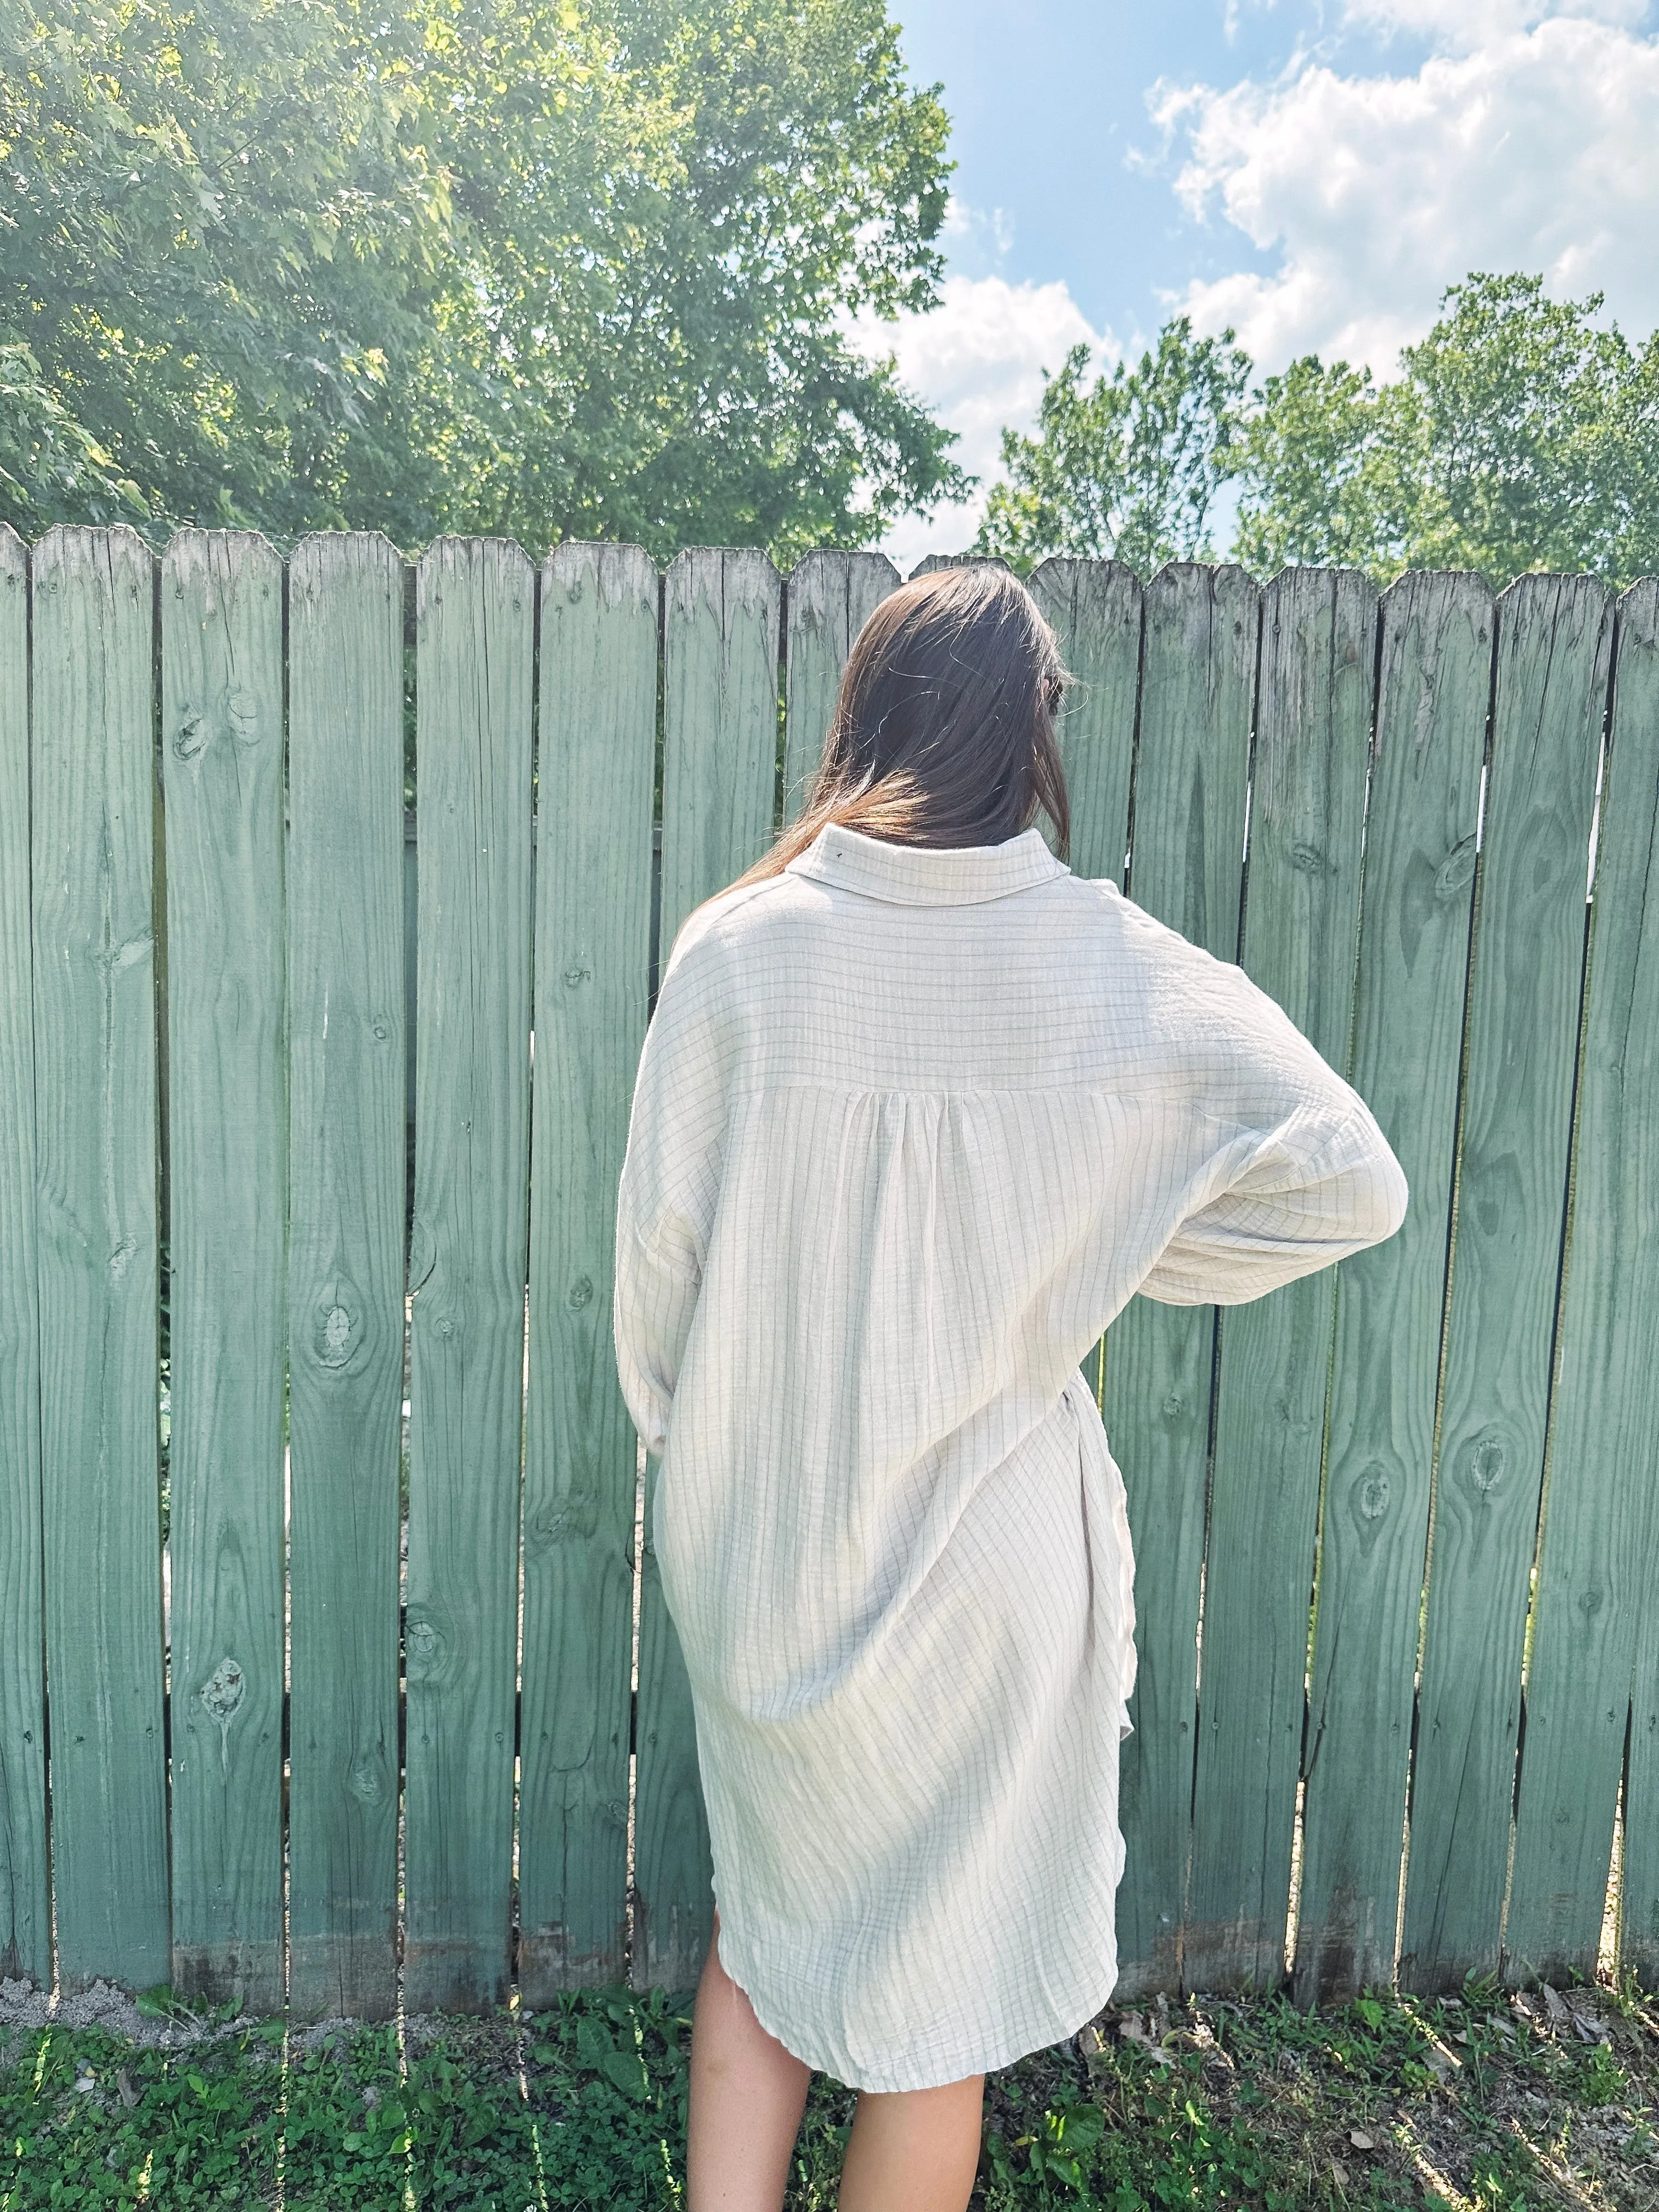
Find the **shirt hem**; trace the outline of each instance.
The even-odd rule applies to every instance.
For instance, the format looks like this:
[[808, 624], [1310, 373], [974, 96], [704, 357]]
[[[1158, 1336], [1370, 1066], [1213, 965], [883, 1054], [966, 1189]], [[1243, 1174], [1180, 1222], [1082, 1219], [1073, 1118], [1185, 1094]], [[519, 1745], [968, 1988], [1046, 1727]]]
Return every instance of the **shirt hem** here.
[[878, 2094], [903, 2094], [945, 2087], [970, 2077], [1003, 2070], [1031, 2054], [1064, 2043], [1105, 2010], [1121, 1973], [1115, 1952], [1093, 1996], [1081, 2011], [1069, 2005], [1045, 2021], [1034, 2020], [1018, 2030], [964, 2043], [947, 2058], [925, 2067], [853, 2063], [847, 2054], [818, 2039], [810, 2030], [799, 2031], [765, 1991], [757, 1992], [755, 1975], [731, 1954], [730, 1929], [722, 1916], [720, 1946], [721, 1971], [746, 1996], [762, 2028], [799, 2062], [848, 2087]]

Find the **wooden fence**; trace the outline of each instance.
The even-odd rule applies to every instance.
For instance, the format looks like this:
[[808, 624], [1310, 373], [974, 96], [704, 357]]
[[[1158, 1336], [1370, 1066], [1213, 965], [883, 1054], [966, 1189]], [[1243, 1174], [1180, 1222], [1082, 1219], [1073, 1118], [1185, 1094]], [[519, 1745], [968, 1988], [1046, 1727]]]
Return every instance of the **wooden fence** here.
[[[412, 571], [377, 537], [313, 537], [283, 565], [258, 537], [185, 532], [157, 559], [128, 531], [55, 530], [33, 549], [0, 541], [0, 1971], [73, 1986], [100, 1975], [322, 2014], [472, 2005], [598, 1979], [687, 1984], [706, 1940], [708, 1864], [686, 1687], [649, 1552], [635, 1562], [636, 1443], [615, 1382], [610, 1325], [612, 1202], [655, 963], [690, 908], [736, 875], [799, 801], [851, 635], [896, 577], [877, 556], [811, 555], [785, 582], [753, 551], [690, 551], [664, 577], [635, 549], [440, 541]], [[1386, 1246], [1225, 1316], [1134, 1302], [1109, 1334], [1100, 1387], [1138, 1540], [1140, 1677], [1122, 1775], [1121, 1992], [1293, 1982], [1298, 1996], [1594, 1970], [1620, 1821], [1624, 1961], [1659, 1970], [1659, 590], [1530, 576], [1498, 599], [1468, 575], [1408, 575], [1381, 599], [1354, 574], [1172, 567], [1144, 587], [1120, 568], [1055, 560], [1033, 580], [1079, 681], [1064, 724], [1077, 872], [1119, 878], [1142, 905], [1254, 975], [1373, 1104], [1410, 1177], [1410, 1218]], [[412, 1214], [406, 1212], [405, 740], [411, 697], [419, 827]]]

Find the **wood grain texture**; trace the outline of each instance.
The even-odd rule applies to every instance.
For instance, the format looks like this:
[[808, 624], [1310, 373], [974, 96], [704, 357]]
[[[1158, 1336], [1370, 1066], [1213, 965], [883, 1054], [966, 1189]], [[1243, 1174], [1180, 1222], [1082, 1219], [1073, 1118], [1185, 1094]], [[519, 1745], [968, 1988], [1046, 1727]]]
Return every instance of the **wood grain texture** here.
[[807, 789], [822, 758], [842, 675], [853, 642], [874, 608], [899, 584], [897, 573], [885, 556], [875, 553], [815, 550], [805, 555], [788, 575], [785, 643], [786, 700], [783, 822], [787, 826], [799, 817]]
[[1659, 1559], [1659, 1538], [1654, 1533], [1650, 1516], [1645, 1556], [1647, 1572], [1644, 1603], [1637, 1620], [1634, 1675], [1624, 1828], [1620, 1966], [1634, 1973], [1642, 1986], [1651, 1990], [1659, 1982], [1659, 1607], [1654, 1604], [1655, 1562]]
[[33, 554], [33, 899], [41, 1418], [53, 1876], [59, 1980], [72, 1989], [102, 1975], [141, 1989], [170, 1976], [157, 1441], [157, 1138], [154, 929], [153, 556], [133, 531], [54, 528]]
[[931, 554], [924, 557], [909, 573], [908, 581], [943, 570], [988, 567], [1006, 569], [1009, 564], [1000, 556], [981, 556], [969, 550], [954, 554]]
[[636, 1438], [617, 1381], [611, 1324], [617, 1196], [635, 1074], [647, 1024], [659, 590], [656, 567], [638, 547], [563, 544], [542, 568], [530, 1259], [530, 1355], [526, 1466], [519, 1979], [522, 2001], [538, 2009], [562, 1989], [624, 1978]]
[[[657, 966], [665, 969], [678, 927], [693, 908], [726, 886], [764, 850], [771, 833], [776, 733], [780, 587], [776, 571], [763, 554], [695, 550], [678, 555], [667, 573], [665, 597], [665, 750], [661, 891]], [[652, 1534], [658, 1462], [647, 1462], [636, 1727], [635, 1984], [689, 1988], [700, 1972], [712, 1924], [711, 1869], [690, 1692], [678, 1640], [664, 1601]]]
[[9, 526], [0, 524], [0, 1126], [7, 1133], [0, 1148], [0, 1978], [26, 1978], [45, 1988], [52, 1980], [45, 1771], [41, 1486], [35, 1222], [34, 1066], [30, 918], [27, 561], [21, 542]]
[[[1182, 1971], [1188, 1988], [1273, 1987], [1283, 1979], [1297, 1790], [1304, 1735], [1307, 1651], [1335, 1288], [1329, 1268], [1222, 1315], [1205, 1601], [1192, 1863]], [[1354, 572], [1291, 569], [1274, 580], [1264, 597], [1261, 672], [1255, 751], [1242, 963], [1335, 1068], [1347, 1066], [1358, 938], [1362, 837], [1374, 698], [1376, 593]]]
[[1044, 562], [1030, 578], [1030, 592], [1053, 629], [1072, 680], [1055, 729], [1066, 771], [1072, 816], [1069, 865], [1077, 876], [1124, 885], [1139, 680], [1143, 594], [1134, 571], [1121, 564], [1057, 557]]
[[[1561, 1304], [1559, 1368], [1551, 1417], [1548, 1488], [1540, 1557], [1510, 1890], [1504, 1921], [1504, 1972], [1510, 1980], [1595, 1978], [1642, 1616], [1653, 1609], [1659, 1522], [1653, 1473], [1659, 1401], [1652, 1325], [1659, 1298], [1659, 587], [1650, 580], [1619, 602], [1614, 710], [1601, 799], [1583, 1061], [1574, 1136], [1574, 1202]], [[1659, 1803], [1638, 1801], [1634, 1773], [1626, 1822], [1626, 1898], [1635, 1905], [1643, 1861], [1659, 1875], [1648, 1832], [1659, 1825]]]
[[[1137, 1297], [1107, 1332], [1103, 1393], [1105, 1425], [1124, 1477], [1136, 1559], [1138, 1680], [1130, 1710], [1134, 1729], [1121, 1752], [1120, 1814], [1127, 1860], [1118, 1896], [1119, 1997], [1181, 1985], [1180, 1941], [1189, 1850], [1200, 1613], [1215, 1309], [1169, 1306]], [[1260, 590], [1240, 568], [1169, 566], [1146, 587], [1144, 650], [1129, 890], [1134, 902], [1218, 957], [1234, 959], [1237, 945], [1249, 740], [1258, 654]]]
[[514, 1820], [517, 1610], [527, 1218], [531, 946], [531, 798], [535, 572], [521, 548], [501, 540], [441, 539], [423, 556], [417, 574], [416, 743], [419, 784], [419, 937], [415, 1212], [411, 1239], [410, 1513], [405, 1646], [406, 1707], [404, 2000], [412, 2009], [469, 2009], [502, 2002], [507, 1989]]
[[[1030, 580], [1032, 595], [1054, 630], [1072, 679], [1056, 728], [1066, 780], [1072, 820], [1068, 863], [1076, 876], [1124, 886], [1139, 691], [1143, 592], [1134, 572], [1119, 564], [1056, 557], [1042, 562]], [[1104, 1339], [1094, 1346], [1079, 1364], [1099, 1402]]]
[[[1659, 1374], [1652, 1352], [1654, 1304], [1649, 1288], [1658, 1247], [1653, 1230], [1656, 1198], [1653, 1062], [1659, 1031], [1651, 1010], [1656, 986], [1655, 931], [1659, 926], [1659, 827], [1643, 852], [1639, 836], [1644, 785], [1653, 771], [1619, 766], [1620, 750], [1650, 763], [1659, 753], [1659, 586], [1650, 580], [1636, 586], [1622, 603], [1611, 788], [1634, 811], [1614, 850], [1636, 852], [1608, 884], [1608, 896], [1638, 909], [1624, 925], [1620, 940], [1628, 945], [1633, 920], [1638, 934], [1627, 1051], [1620, 1066], [1624, 1090], [1643, 1122], [1635, 1174], [1621, 1194], [1631, 1212], [1620, 1223], [1632, 1248], [1640, 1245], [1642, 1265], [1621, 1283], [1622, 1333], [1632, 1345], [1632, 1365], [1614, 1371], [1633, 1450], [1612, 1460], [1621, 1485], [1619, 1520], [1596, 1531], [1622, 1569], [1620, 1586], [1634, 1598], [1633, 1667], [1624, 1816], [1620, 1964], [1650, 1990], [1659, 1987], [1659, 1480], [1656, 1480], [1654, 1401]], [[1547, 1700], [1549, 1685], [1534, 1645], [1536, 1692], [1528, 1695], [1528, 1749], [1530, 1757], [1532, 1694]], [[1628, 1559], [1617, 1547], [1622, 1525], [1633, 1527], [1639, 1547]], [[1631, 1516], [1628, 1491], [1634, 1474], [1640, 1518]], [[1594, 1829], [1583, 1844], [1594, 1881]], [[1616, 1007], [1618, 984], [1608, 981], [1606, 1002]], [[1613, 835], [1604, 810], [1602, 836]]]
[[258, 535], [185, 530], [172, 538], [161, 571], [162, 769], [166, 810], [171, 1302], [172, 1797], [174, 1987], [258, 2013], [281, 2009], [284, 1985], [282, 1954], [283, 1462], [287, 1123], [283, 1025], [283, 702], [282, 567], [271, 547]]
[[405, 1079], [403, 862], [403, 562], [387, 539], [368, 532], [305, 538], [289, 564], [289, 820], [286, 881], [289, 1079], [289, 1311], [291, 1656], [289, 1822], [289, 2000], [295, 2014], [386, 2018], [395, 2011], [398, 1747], [399, 1453], [404, 1351]]
[[1407, 574], [1382, 599], [1376, 742], [1368, 811], [1352, 1076], [1400, 1158], [1411, 1193], [1406, 1222], [1395, 1237], [1340, 1266], [1305, 1772], [1304, 1847], [1295, 1970], [1297, 2002], [1352, 1996], [1392, 1976], [1419, 1620], [1429, 1511], [1454, 1141], [1485, 731], [1490, 699], [1494, 613], [1490, 591], [1478, 577]]
[[1613, 635], [1612, 593], [1597, 578], [1522, 577], [1498, 600], [1498, 659], [1468, 1033], [1452, 1270], [1411, 1811], [1411, 1840], [1400, 1966], [1402, 1985], [1421, 1990], [1459, 1988], [1467, 1972], [1497, 1970], [1515, 1782], [1522, 1660], [1541, 1488], [1583, 973], [1589, 848]]
[[781, 581], [769, 560], [760, 552], [694, 549], [677, 556], [665, 578], [664, 621], [665, 738], [661, 910], [659, 927], [659, 973], [665, 967], [678, 929], [693, 908], [720, 890], [763, 851], [773, 832]]

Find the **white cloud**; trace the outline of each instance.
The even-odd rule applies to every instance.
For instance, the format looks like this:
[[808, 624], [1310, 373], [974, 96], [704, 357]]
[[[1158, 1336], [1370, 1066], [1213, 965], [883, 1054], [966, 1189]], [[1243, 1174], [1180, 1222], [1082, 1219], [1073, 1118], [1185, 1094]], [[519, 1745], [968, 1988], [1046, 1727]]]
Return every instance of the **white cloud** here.
[[1195, 218], [1230, 224], [1279, 264], [1194, 282], [1172, 301], [1208, 331], [1231, 322], [1261, 368], [1275, 368], [1306, 349], [1392, 369], [1399, 346], [1424, 333], [1443, 288], [1474, 269], [1540, 270], [1555, 295], [1604, 289], [1609, 312], [1635, 334], [1659, 324], [1659, 255], [1654, 252], [1654, 209], [1659, 205], [1659, 40], [1631, 30], [1647, 11], [1632, 0], [1590, 0], [1567, 15], [1513, 0], [1349, 0], [1349, 15], [1436, 36], [1442, 48], [1411, 75], [1344, 76], [1327, 63], [1303, 59], [1277, 82], [1242, 82], [1228, 89], [1160, 84], [1149, 98], [1154, 118], [1186, 145], [1175, 190]]
[[1575, 17], [1632, 27], [1640, 25], [1649, 10], [1650, 0], [1345, 0], [1344, 21], [1389, 31], [1400, 30], [1467, 51], [1501, 33], [1528, 28], [1550, 18]]
[[1045, 369], [1057, 371], [1073, 344], [1088, 343], [1102, 362], [1116, 357], [1111, 341], [1093, 330], [1063, 282], [1012, 283], [999, 275], [975, 278], [952, 275], [943, 282], [941, 305], [932, 313], [889, 324], [866, 317], [852, 325], [852, 341], [870, 356], [895, 356], [901, 380], [960, 436], [952, 457], [981, 480], [969, 501], [925, 521], [909, 518], [895, 527], [883, 546], [904, 574], [929, 552], [958, 552], [969, 544], [978, 527], [990, 485], [1000, 473], [1000, 433], [1006, 425], [1028, 429], [1036, 422]]

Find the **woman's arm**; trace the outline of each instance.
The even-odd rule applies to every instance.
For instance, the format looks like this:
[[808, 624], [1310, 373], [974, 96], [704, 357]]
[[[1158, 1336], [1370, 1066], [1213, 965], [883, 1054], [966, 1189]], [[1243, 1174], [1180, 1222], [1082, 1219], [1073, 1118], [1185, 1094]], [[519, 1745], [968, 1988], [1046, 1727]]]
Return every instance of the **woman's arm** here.
[[734, 999], [723, 977], [719, 945], [710, 937], [713, 902], [682, 927], [663, 977], [638, 1064], [617, 1197], [612, 1318], [617, 1372], [625, 1402], [649, 1453], [660, 1455], [665, 1444], [672, 1399], [695, 1310], [719, 1185], [726, 1122]]
[[642, 1231], [625, 1199], [619, 1202], [616, 1243], [613, 1327], [618, 1375], [624, 1400], [648, 1453], [659, 1456], [665, 1448], [673, 1394], [699, 1291], [700, 1273], [675, 1252], [676, 1238]]
[[1252, 1299], [1395, 1235], [1404, 1219], [1408, 1195], [1404, 1171], [1367, 1109], [1351, 1091], [1346, 1101], [1319, 1109], [1297, 1109], [1269, 1133], [1233, 1139], [1215, 1157], [1206, 1181], [1212, 1193], [1187, 1214], [1139, 1287], [1144, 1294], [1169, 1304], [1237, 1304]]
[[1402, 1168], [1369, 1109], [1269, 997], [1237, 969], [1208, 963], [1205, 974], [1203, 1075], [1187, 1106], [1194, 1133], [1191, 1154], [1201, 1164], [1188, 1190], [1184, 1212], [1139, 1287], [1144, 1294], [1169, 1304], [1241, 1304], [1386, 1239], [1402, 1225], [1409, 1195]]

